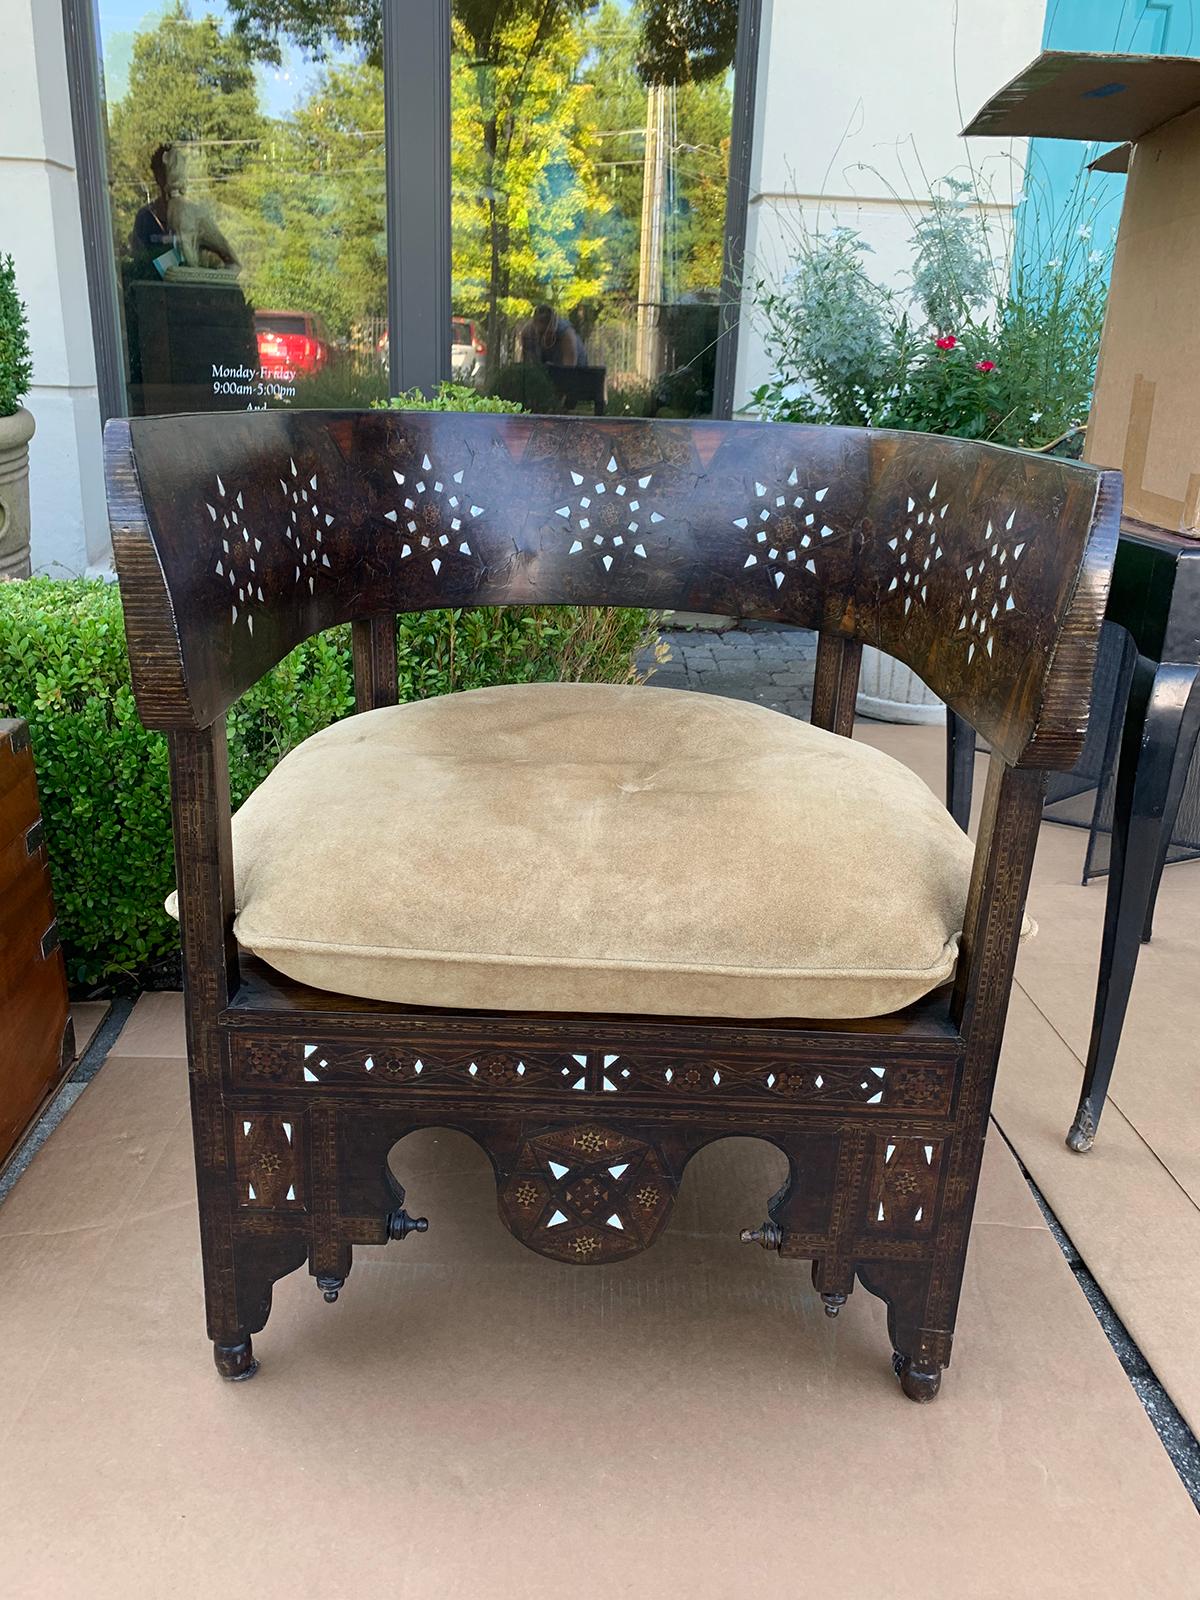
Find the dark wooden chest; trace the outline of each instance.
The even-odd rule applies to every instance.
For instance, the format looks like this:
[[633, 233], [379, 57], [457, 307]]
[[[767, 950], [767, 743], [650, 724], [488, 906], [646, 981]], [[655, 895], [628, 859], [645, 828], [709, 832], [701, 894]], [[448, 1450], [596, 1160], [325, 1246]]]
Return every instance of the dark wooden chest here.
[[0, 720], [0, 1169], [71, 1067], [74, 1049], [63, 958], [60, 949], [28, 729], [22, 720]]

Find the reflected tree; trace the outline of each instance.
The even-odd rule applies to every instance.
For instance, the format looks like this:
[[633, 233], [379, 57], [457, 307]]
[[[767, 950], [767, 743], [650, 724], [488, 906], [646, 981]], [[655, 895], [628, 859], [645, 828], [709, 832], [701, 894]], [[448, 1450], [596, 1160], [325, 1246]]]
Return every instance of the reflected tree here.
[[189, 147], [189, 184], [196, 197], [219, 202], [225, 185], [245, 170], [267, 128], [260, 113], [252, 59], [244, 41], [224, 32], [211, 15], [192, 21], [180, 0], [154, 26], [134, 38], [127, 93], [109, 109], [110, 176], [118, 250], [123, 252], [135, 214], [156, 192], [149, 161], [158, 145], [180, 141]]
[[[630, 221], [642, 213], [633, 161], [617, 206], [603, 176], [615, 163], [598, 141], [612, 131], [646, 124], [646, 89], [679, 85], [677, 250], [685, 264], [676, 291], [713, 287], [719, 280], [728, 130], [728, 76], [737, 40], [738, 0], [634, 0], [632, 7], [600, 6], [596, 0], [451, 0], [455, 69], [452, 91], [456, 309], [485, 320], [490, 363], [502, 359], [512, 323], [542, 297], [593, 318], [605, 294], [630, 291]], [[368, 71], [382, 65], [382, 0], [227, 0], [234, 38], [252, 58], [279, 63], [286, 43], [320, 61], [334, 51], [355, 50]], [[588, 61], [589, 35], [603, 13], [616, 13], [627, 69], [613, 73], [607, 61]]]

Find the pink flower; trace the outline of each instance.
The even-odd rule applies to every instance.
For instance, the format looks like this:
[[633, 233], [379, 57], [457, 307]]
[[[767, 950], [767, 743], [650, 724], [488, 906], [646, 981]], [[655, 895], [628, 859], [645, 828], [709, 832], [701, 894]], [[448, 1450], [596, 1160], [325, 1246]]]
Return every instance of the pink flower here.
[[951, 350], [956, 347], [957, 343], [956, 336], [949, 334], [937, 338], [935, 342], [938, 349], [945, 351]]
[[995, 363], [990, 360], [984, 360], [977, 363], [977, 370], [986, 373], [993, 371], [995, 368]]

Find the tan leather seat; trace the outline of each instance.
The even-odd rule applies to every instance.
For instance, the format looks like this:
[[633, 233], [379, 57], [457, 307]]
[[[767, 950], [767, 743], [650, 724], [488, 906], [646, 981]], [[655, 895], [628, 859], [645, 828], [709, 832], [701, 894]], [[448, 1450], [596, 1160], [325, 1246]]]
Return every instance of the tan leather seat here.
[[713, 696], [645, 687], [551, 683], [489, 688], [361, 714], [324, 730], [287, 755], [233, 820], [239, 941], [277, 969], [321, 989], [391, 1001], [454, 1007], [752, 1017], [854, 1018], [898, 1010], [944, 982], [954, 971], [973, 848], [926, 785], [888, 755], [757, 706]]

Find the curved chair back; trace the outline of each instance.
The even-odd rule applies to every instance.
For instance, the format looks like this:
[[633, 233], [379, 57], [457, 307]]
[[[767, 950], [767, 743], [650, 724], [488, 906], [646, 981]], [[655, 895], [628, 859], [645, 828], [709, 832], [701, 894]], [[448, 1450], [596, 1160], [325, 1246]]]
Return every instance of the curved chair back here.
[[787, 621], [884, 650], [907, 664], [1013, 764], [1068, 768], [1078, 756], [1119, 520], [1119, 478], [1091, 467], [941, 436], [738, 422], [643, 421], [478, 414], [272, 411], [110, 422], [106, 437], [110, 509], [139, 712], [152, 728], [206, 727], [299, 641], [339, 622], [440, 607], [561, 603], [686, 609]]

